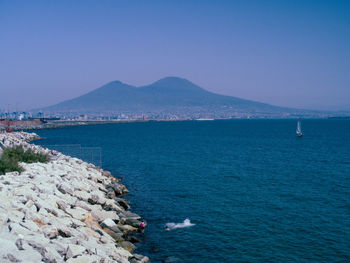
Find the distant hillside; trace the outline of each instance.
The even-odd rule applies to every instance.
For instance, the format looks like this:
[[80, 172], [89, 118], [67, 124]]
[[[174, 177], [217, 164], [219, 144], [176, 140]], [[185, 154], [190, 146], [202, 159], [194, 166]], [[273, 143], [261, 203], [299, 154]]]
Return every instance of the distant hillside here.
[[197, 114], [197, 116], [222, 115], [227, 116], [237, 114], [287, 114], [300, 112], [300, 110], [278, 107], [263, 103], [238, 98], [234, 97], [221, 95], [210, 92], [200, 87], [185, 79], [174, 77], [167, 77], [146, 86], [138, 87], [125, 84], [119, 81], [113, 81], [99, 88], [79, 97], [42, 109], [45, 112], [57, 112], [97, 113], [126, 112], [142, 113], [149, 112], [155, 113], [160, 112], [166, 112], [176, 114]]

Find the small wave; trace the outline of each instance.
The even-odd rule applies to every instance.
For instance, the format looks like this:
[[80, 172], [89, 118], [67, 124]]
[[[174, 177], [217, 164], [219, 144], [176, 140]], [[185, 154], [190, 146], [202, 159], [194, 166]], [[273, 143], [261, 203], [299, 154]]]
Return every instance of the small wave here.
[[183, 223], [167, 223], [166, 225], [169, 229], [173, 230], [171, 229], [184, 228], [193, 226], [196, 224], [191, 223], [189, 219], [185, 219]]

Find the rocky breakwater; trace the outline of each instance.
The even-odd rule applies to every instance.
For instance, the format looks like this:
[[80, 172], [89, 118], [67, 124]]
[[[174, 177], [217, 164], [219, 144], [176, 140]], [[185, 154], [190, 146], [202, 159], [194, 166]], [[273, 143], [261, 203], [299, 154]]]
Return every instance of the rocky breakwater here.
[[[20, 132], [10, 133], [2, 132], [4, 133], [0, 133], [0, 155], [5, 148], [10, 147], [17, 145], [23, 145], [23, 146], [28, 148], [29, 147], [28, 142], [30, 142], [36, 140], [41, 139], [37, 134], [33, 133]], [[43, 150], [45, 149], [42, 149], [38, 148], [38, 149]]]
[[52, 159], [47, 163], [19, 163], [24, 169], [23, 173], [13, 172], [0, 176], [0, 262], [21, 262], [30, 263], [45, 262], [98, 263], [117, 262], [124, 263], [128, 262], [135, 263], [149, 262], [148, 257], [132, 253], [135, 247], [133, 242], [138, 241], [135, 235], [141, 222], [140, 216], [129, 211], [128, 201], [120, 197], [128, 191], [121, 183], [108, 172], [88, 163], [39, 146], [28, 144], [27, 141], [38, 138], [36, 134], [22, 133], [12, 133], [10, 134], [0, 134], [1, 147], [7, 147], [20, 144], [37, 152], [49, 154]]

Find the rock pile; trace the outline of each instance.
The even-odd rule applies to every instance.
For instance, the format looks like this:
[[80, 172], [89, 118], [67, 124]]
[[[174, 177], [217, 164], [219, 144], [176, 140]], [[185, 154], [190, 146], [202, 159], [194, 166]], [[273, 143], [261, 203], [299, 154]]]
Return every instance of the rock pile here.
[[[14, 133], [8, 133], [2, 132], [4, 133], [0, 133], [0, 155], [5, 148], [14, 146], [15, 145], [24, 145], [28, 147], [27, 145], [29, 145], [27, 143], [34, 140], [40, 139], [40, 138], [37, 134], [33, 133], [18, 132]], [[42, 150], [44, 150], [43, 147]]]
[[20, 174], [16, 172], [8, 173], [0, 176], [0, 262], [20, 262], [31, 263], [45, 262], [96, 263], [119, 262], [144, 263], [149, 261], [148, 257], [131, 253], [135, 247], [134, 242], [138, 241], [135, 235], [141, 222], [140, 216], [129, 211], [128, 201], [120, 197], [128, 191], [121, 183], [108, 172], [86, 162], [35, 145], [31, 145], [26, 142], [37, 138], [37, 134], [19, 133], [0, 134], [0, 148], [20, 144], [35, 151], [48, 153], [51, 157], [51, 161], [47, 163], [19, 164], [26, 170]]

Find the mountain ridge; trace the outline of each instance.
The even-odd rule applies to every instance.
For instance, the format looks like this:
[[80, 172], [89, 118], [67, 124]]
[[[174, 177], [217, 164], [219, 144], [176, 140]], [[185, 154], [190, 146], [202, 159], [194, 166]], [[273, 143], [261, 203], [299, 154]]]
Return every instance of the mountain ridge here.
[[189, 115], [197, 114], [201, 114], [205, 116], [219, 112], [226, 116], [233, 115], [238, 113], [243, 114], [274, 114], [278, 113], [283, 114], [287, 114], [293, 112], [299, 112], [300, 110], [270, 105], [270, 104], [223, 95], [218, 94], [208, 91], [186, 79], [172, 76], [160, 79], [148, 85], [139, 86], [139, 87], [127, 84], [117, 80], [108, 83], [92, 91], [77, 97], [42, 109], [45, 112], [68, 112], [87, 113], [98, 112], [102, 114], [108, 112], [139, 112], [154, 112], [152, 113], [166, 112], [176, 114], [183, 113], [187, 111]]

